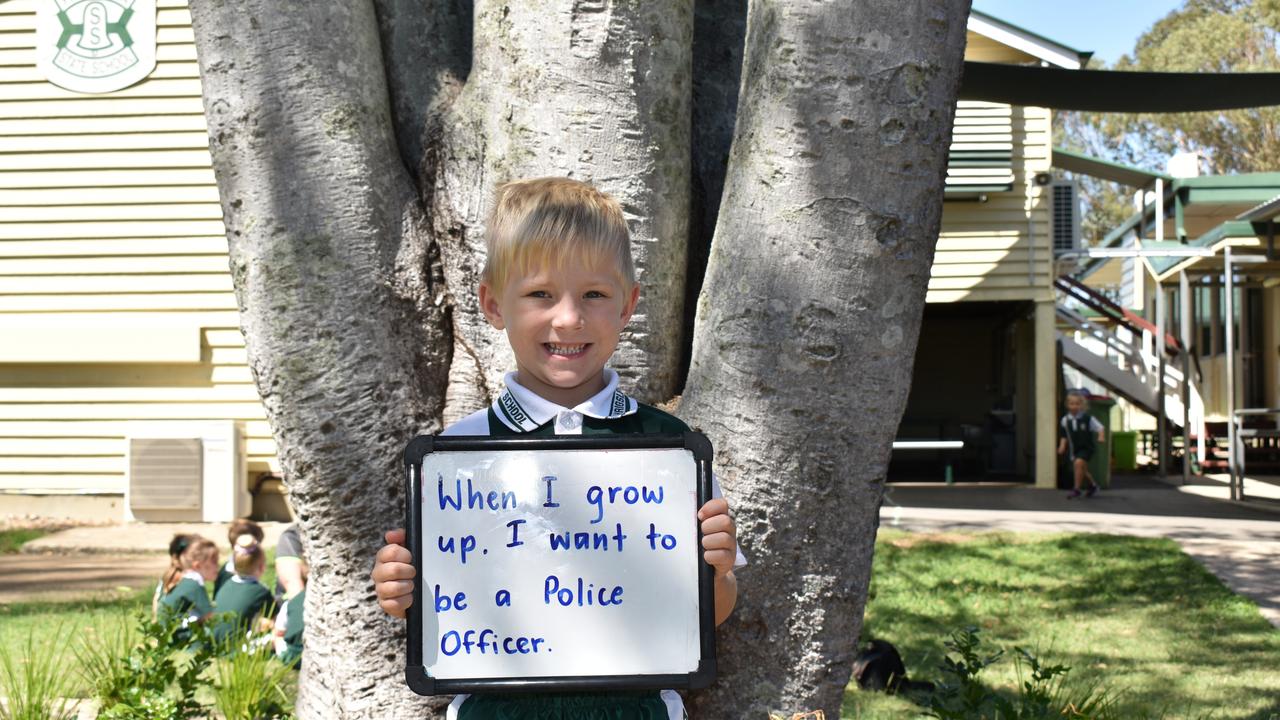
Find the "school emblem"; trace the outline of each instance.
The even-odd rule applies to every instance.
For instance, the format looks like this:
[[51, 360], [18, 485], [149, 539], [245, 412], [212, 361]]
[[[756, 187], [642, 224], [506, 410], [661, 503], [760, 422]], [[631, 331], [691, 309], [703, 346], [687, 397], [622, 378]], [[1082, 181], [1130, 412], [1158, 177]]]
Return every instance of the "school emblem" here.
[[84, 93], [107, 93], [133, 85], [149, 75], [156, 65], [156, 0], [43, 0], [37, 4], [37, 65], [49, 81], [68, 90]]

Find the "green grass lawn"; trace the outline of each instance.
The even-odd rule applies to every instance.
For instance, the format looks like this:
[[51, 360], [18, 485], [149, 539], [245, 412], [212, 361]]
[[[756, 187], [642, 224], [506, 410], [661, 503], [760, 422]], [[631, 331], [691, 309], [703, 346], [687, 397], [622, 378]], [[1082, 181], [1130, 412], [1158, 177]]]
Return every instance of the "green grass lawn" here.
[[[1071, 666], [1070, 680], [1081, 683], [1100, 682], [1119, 695], [1118, 718], [1196, 717], [1280, 719], [1280, 631], [1263, 619], [1253, 603], [1236, 595], [1168, 540], [1116, 536], [1009, 534], [923, 536], [889, 530], [880, 532], [863, 637], [887, 639], [899, 648], [912, 679], [940, 680], [938, 667], [949, 632], [967, 626], [977, 626], [988, 646], [1005, 648], [1011, 655], [1016, 644], [1030, 649], [1045, 662]], [[916, 718], [923, 710], [910, 700], [862, 692], [853, 684], [846, 694], [842, 718]], [[997, 689], [1017, 686], [1011, 657], [982, 673], [986, 683]]]
[[[116, 632], [122, 623], [132, 623], [136, 612], [150, 612], [151, 603], [154, 586], [133, 590], [117, 590], [88, 599], [66, 602], [47, 602], [0, 604], [0, 652], [17, 657], [29, 634], [34, 636], [37, 647], [58, 648], [57, 640], [62, 639], [68, 659], [74, 659], [71, 646], [78, 642], [78, 638], [92, 633], [105, 634]], [[274, 548], [267, 548], [267, 569], [261, 580], [267, 588], [274, 588]], [[79, 681], [78, 691], [82, 692], [88, 687], [83, 681]], [[213, 583], [208, 583], [207, 588], [212, 598]]]
[[0, 530], [0, 554], [14, 553], [18, 552], [23, 544], [47, 534], [46, 530], [23, 528], [25, 529], [12, 529]]
[[[1119, 718], [1202, 717], [1271, 720], [1280, 716], [1280, 632], [1264, 620], [1251, 602], [1233, 594], [1171, 541], [1117, 536], [1008, 534], [926, 536], [886, 530], [880, 534], [864, 635], [891, 640], [901, 650], [911, 677], [936, 681], [948, 633], [966, 626], [977, 626], [989, 647], [1027, 646], [1045, 662], [1071, 665], [1070, 679], [1079, 683], [1101, 682], [1119, 695]], [[113, 631], [133, 611], [149, 608], [151, 589], [75, 602], [0, 605], [0, 651], [14, 652], [30, 632], [48, 648], [60, 628], [63, 636]], [[919, 718], [923, 710], [910, 700], [860, 692], [853, 685], [846, 694], [843, 718]], [[1012, 688], [1016, 679], [1010, 659], [984, 671], [983, 679], [995, 689]], [[264, 584], [274, 584], [270, 554]]]

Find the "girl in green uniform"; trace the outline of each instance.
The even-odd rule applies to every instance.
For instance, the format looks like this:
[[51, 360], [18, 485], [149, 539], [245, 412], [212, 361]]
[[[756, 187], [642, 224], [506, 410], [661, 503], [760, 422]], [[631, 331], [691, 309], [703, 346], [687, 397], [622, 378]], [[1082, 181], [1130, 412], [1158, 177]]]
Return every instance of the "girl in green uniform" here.
[[157, 618], [161, 599], [166, 592], [165, 584], [171, 576], [180, 577], [183, 571], [181, 564], [181, 557], [189, 547], [193, 540], [198, 539], [197, 535], [181, 533], [174, 535], [169, 544], [168, 549], [170, 560], [170, 566], [157, 584], [153, 594], [151, 607], [153, 619]]
[[204, 585], [216, 578], [219, 565], [219, 554], [216, 544], [204, 538], [193, 540], [179, 558], [179, 567], [171, 568], [164, 581], [164, 594], [160, 601], [160, 616], [182, 618], [181, 626], [176, 634], [181, 638], [190, 637], [190, 624], [204, 621], [212, 614], [213, 608]]
[[250, 519], [240, 518], [231, 522], [228, 527], [228, 541], [233, 553], [226, 563], [219, 568], [218, 575], [214, 582], [214, 590], [215, 598], [225, 583], [233, 577], [237, 572], [235, 568], [237, 543], [242, 536], [248, 535], [259, 545], [263, 541], [264, 533], [260, 525]]
[[251, 532], [238, 535], [233, 548], [232, 564], [235, 572], [215, 593], [215, 604], [218, 612], [222, 617], [215, 632], [217, 638], [221, 641], [233, 633], [256, 634], [270, 629], [270, 621], [263, 626], [264, 617], [269, 618], [273, 613], [273, 598], [271, 592], [261, 584], [260, 579], [265, 569], [265, 554], [260, 543]]

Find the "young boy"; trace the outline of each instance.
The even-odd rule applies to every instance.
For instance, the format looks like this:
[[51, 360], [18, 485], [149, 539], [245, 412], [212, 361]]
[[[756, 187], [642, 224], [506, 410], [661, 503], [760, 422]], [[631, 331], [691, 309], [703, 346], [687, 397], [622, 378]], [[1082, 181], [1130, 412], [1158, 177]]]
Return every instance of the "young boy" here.
[[[581, 182], [565, 178], [541, 178], [499, 185], [487, 227], [488, 259], [478, 291], [481, 308], [492, 326], [505, 332], [516, 359], [516, 371], [505, 375], [505, 389], [490, 408], [474, 413], [445, 430], [444, 435], [559, 435], [679, 432], [689, 429], [682, 421], [655, 408], [640, 403], [618, 390], [618, 374], [606, 366], [638, 302], [639, 288], [634, 275], [629, 236], [620, 206], [613, 198]], [[685, 718], [681, 697], [669, 690], [649, 693], [619, 693], [458, 696], [448, 710], [450, 720], [529, 717], [566, 718]], [[727, 503], [716, 486], [712, 499], [697, 511], [703, 534], [704, 560], [715, 567], [715, 614], [717, 625], [729, 617], [736, 602], [737, 587], [733, 570], [747, 563], [739, 551]], [[403, 617], [411, 604], [414, 570], [402, 529], [386, 533], [387, 544], [378, 553], [372, 575], [381, 607], [394, 617]]]
[[1081, 390], [1070, 390], [1066, 400], [1067, 414], [1063, 416], [1060, 422], [1060, 440], [1058, 450], [1059, 455], [1067, 454], [1071, 462], [1074, 479], [1073, 489], [1068, 495], [1068, 500], [1080, 497], [1084, 480], [1088, 479], [1089, 485], [1086, 496], [1093, 497], [1099, 489], [1087, 466], [1099, 445], [1105, 442], [1105, 431], [1101, 423], [1094, 417], [1086, 413], [1087, 405], [1087, 398]]

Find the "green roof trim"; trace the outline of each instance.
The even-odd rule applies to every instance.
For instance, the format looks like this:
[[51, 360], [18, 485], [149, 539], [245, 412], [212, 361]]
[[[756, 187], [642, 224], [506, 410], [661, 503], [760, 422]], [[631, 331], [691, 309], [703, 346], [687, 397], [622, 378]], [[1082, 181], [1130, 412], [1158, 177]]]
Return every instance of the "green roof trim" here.
[[[1166, 209], [1174, 206], [1175, 195], [1184, 208], [1194, 205], [1250, 205], [1255, 206], [1233, 220], [1222, 223], [1197, 238], [1189, 240], [1190, 245], [1211, 246], [1226, 238], [1264, 236], [1266, 231], [1261, 222], [1280, 217], [1280, 171], [1231, 175], [1204, 176], [1185, 178], [1170, 178], [1152, 173], [1147, 174], [1165, 178]], [[1141, 225], [1144, 231], [1154, 220], [1154, 204], [1147, 206], [1145, 214], [1136, 212], [1111, 231], [1096, 247], [1117, 247]], [[1055, 148], [1053, 166], [1068, 169], [1058, 162], [1063, 159], [1068, 163], [1080, 158], [1121, 168], [1125, 166]], [[1176, 265], [1195, 263], [1184, 258], [1152, 258], [1147, 261], [1158, 276]], [[1100, 268], [1106, 259], [1090, 258], [1073, 274], [1078, 278], [1083, 278]], [[1143, 247], [1153, 247], [1154, 241], [1144, 240]]]
[[1132, 187], [1145, 189], [1153, 184], [1158, 178], [1170, 183], [1174, 180], [1171, 176], [1106, 160], [1058, 147], [1052, 149], [1051, 163], [1053, 167], [1116, 182]]
[[[1192, 247], [1212, 247], [1224, 241], [1234, 238], [1257, 238], [1262, 229], [1251, 222], [1235, 220], [1222, 223], [1199, 237], [1184, 244], [1173, 241], [1158, 243], [1151, 241], [1143, 241], [1143, 247], [1153, 249], [1191, 246]], [[1189, 266], [1204, 258], [1155, 257], [1145, 259], [1157, 276], [1163, 276], [1178, 266]]]
[[1280, 192], [1280, 172], [1261, 172], [1227, 175], [1211, 175], [1195, 177], [1178, 178], [1173, 181], [1177, 187], [1199, 188], [1237, 188], [1246, 189], [1271, 188], [1273, 194]]
[[1206, 205], [1219, 204], [1246, 204], [1252, 206], [1266, 202], [1275, 196], [1277, 189], [1274, 185], [1265, 187], [1187, 187], [1183, 194], [1184, 204], [1188, 206], [1196, 204]]
[[1076, 49], [1061, 42], [1047, 37], [1041, 34], [976, 9], [971, 8], [970, 14], [991, 23], [1001, 25], [1035, 39], [1047, 45], [1052, 45], [1061, 50], [1078, 56], [1080, 64], [1083, 67], [1089, 58], [1093, 57], [1094, 51], [1084, 51]]

